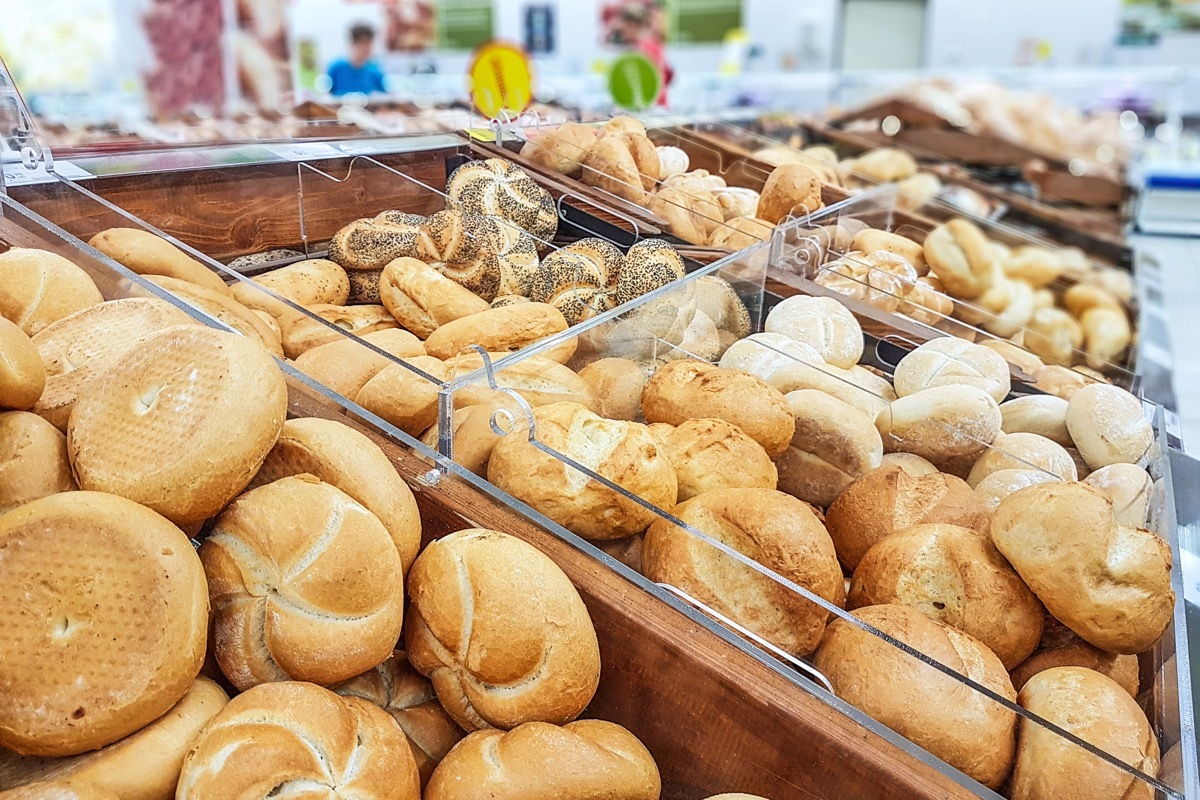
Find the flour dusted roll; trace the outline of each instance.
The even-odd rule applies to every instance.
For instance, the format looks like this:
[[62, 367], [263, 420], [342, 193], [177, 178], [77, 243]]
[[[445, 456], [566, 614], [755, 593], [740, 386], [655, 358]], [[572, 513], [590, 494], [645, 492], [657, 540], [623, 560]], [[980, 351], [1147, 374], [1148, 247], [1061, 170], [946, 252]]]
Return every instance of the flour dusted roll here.
[[260, 685], [235, 697], [206, 727], [185, 758], [176, 795], [176, 800], [220, 800], [237, 797], [267, 797], [277, 786], [299, 785], [310, 800], [330, 800], [350, 796], [363, 800], [420, 800], [419, 774], [403, 733], [385, 711], [358, 697], [341, 697], [328, 690], [308, 683], [282, 682]]
[[400, 557], [403, 569], [406, 573], [418, 551], [421, 537], [421, 521], [413, 494], [382, 450], [370, 438], [344, 423], [314, 417], [289, 419], [285, 422], [278, 438], [251, 484], [251, 489], [289, 476], [310, 474], [344, 492], [376, 516], [388, 531]]
[[434, 268], [415, 258], [399, 258], [388, 263], [383, 270], [380, 286], [380, 300], [393, 317], [407, 329], [422, 339], [426, 338], [441, 325], [466, 316], [488, 310], [488, 302], [443, 275]]
[[880, 466], [883, 453], [882, 441], [871, 419], [855, 407], [817, 390], [801, 390], [789, 393], [786, 397], [795, 419], [795, 433], [786, 451], [777, 458], [780, 490], [822, 508], [829, 506], [848, 485], [868, 471]]
[[[644, 574], [652, 581], [671, 584], [743, 625], [786, 652], [805, 657], [816, 648], [825, 629], [828, 611], [740, 562], [731, 559], [690, 532], [662, 518], [647, 531], [642, 554]], [[704, 493], [677, 506], [671, 513], [686, 524], [798, 584], [836, 606], [845, 606], [845, 587], [833, 545], [821, 521], [807, 504], [781, 492], [762, 489], [728, 489]]]
[[44, 329], [33, 338], [46, 370], [46, 386], [32, 410], [64, 431], [77, 398], [87, 385], [147, 338], [170, 327], [199, 324], [171, 303], [157, 298], [124, 298], [96, 305], [65, 318]]
[[313, 379], [346, 398], [353, 399], [365, 383], [395, 361], [365, 346], [364, 342], [398, 359], [427, 355], [424, 346], [410, 331], [392, 328], [361, 335], [358, 339], [347, 337], [306, 350], [295, 361], [295, 366]]
[[26, 335], [33, 336], [51, 324], [74, 313], [102, 302], [103, 298], [88, 273], [65, 258], [49, 251], [25, 248], [12, 248], [0, 254], [0, 314], [18, 326]]
[[404, 257], [412, 258], [417, 256], [417, 238], [425, 218], [418, 215], [394, 211], [385, 211], [373, 219], [359, 219], [345, 226], [335, 234], [329, 245], [329, 259], [350, 271], [374, 271], [383, 269], [392, 260]]
[[672, 176], [686, 173], [690, 166], [690, 158], [684, 149], [673, 146], [657, 146], [656, 150], [659, 156], [660, 166], [659, 179], [664, 180]]
[[351, 286], [347, 271], [335, 262], [327, 259], [307, 259], [284, 267], [254, 276], [254, 282], [237, 281], [229, 288], [233, 298], [248, 308], [262, 310], [276, 317], [293, 310], [284, 300], [299, 306], [318, 304], [344, 305], [349, 301]]
[[182, 526], [201, 522], [220, 510], [249, 483], [278, 437], [287, 411], [287, 388], [275, 362], [262, 347], [236, 334], [198, 327], [177, 327], [147, 339], [118, 361], [110, 372], [90, 385], [74, 406], [68, 431], [68, 450], [80, 488], [110, 492], [140, 502]]
[[601, 720], [580, 720], [561, 727], [532, 721], [508, 732], [491, 730], [474, 732], [452, 751], [435, 772], [426, 792], [425, 800], [471, 800], [483, 796], [497, 800], [592, 800], [596, 798], [619, 798], [623, 800], [658, 800], [662, 782], [651, 754], [634, 735], [617, 724]]
[[1140, 463], [1147, 457], [1154, 440], [1153, 430], [1145, 416], [1140, 402], [1130, 393], [1117, 387], [1105, 384], [1090, 384], [1079, 389], [1070, 398], [1066, 415], [1066, 424], [1076, 447], [1091, 468], [1096, 469], [1115, 463]]
[[422, 785], [426, 784], [435, 767], [465, 734], [454, 722], [440, 705], [430, 682], [412, 668], [403, 650], [397, 650], [382, 663], [374, 668], [331, 689], [339, 695], [359, 697], [378, 706], [391, 715], [406, 736], [420, 775]]
[[481, 215], [497, 216], [518, 226], [544, 242], [552, 241], [557, 230], [558, 213], [552, 196], [519, 166], [501, 158], [490, 158], [482, 161], [470, 161], [457, 167], [447, 179], [446, 190], [448, 199], [466, 211]]
[[748, 372], [773, 385], [772, 379], [776, 372], [801, 363], [824, 366], [825, 362], [820, 353], [811, 345], [779, 333], [760, 332], [752, 334], [732, 344], [721, 357], [718, 365], [723, 368]]
[[[404, 364], [390, 364], [365, 383], [354, 398], [356, 403], [412, 436], [417, 436], [437, 420], [439, 388], [449, 377], [446, 365], [440, 360], [429, 355], [404, 359]], [[420, 374], [410, 367], [420, 370], [424, 375]]]
[[967, 478], [968, 484], [975, 488], [980, 482], [991, 474], [1002, 470], [1025, 469], [1047, 472], [1056, 479], [1066, 481], [1077, 481], [1077, 471], [1073, 460], [1065, 448], [1044, 437], [1030, 433], [1000, 434], [996, 436], [990, 449], [983, 453], [973, 466]]
[[998, 406], [991, 396], [977, 387], [953, 384], [925, 389], [893, 401], [888, 410], [875, 419], [886, 450], [914, 453], [937, 463], [953, 458], [981, 453], [1000, 433], [1001, 417]]
[[[1119, 684], [1095, 671], [1079, 667], [1058, 667], [1041, 672], [1029, 679], [1018, 696], [1018, 702], [1030, 712], [1063, 729], [1146, 775], [1157, 776], [1160, 750], [1153, 731], [1141, 708]], [[1157, 794], [1148, 784], [1079, 747], [1057, 733], [1027, 719], [1022, 719], [1010, 793], [1013, 800], [1150, 800]]]
[[685, 421], [659, 437], [675, 470], [679, 488], [678, 501], [682, 502], [709, 491], [733, 488], [775, 489], [778, 481], [777, 468], [760, 444], [732, 424], [720, 419], [697, 419]]
[[[616, 539], [642, 532], [657, 515], [530, 443], [519, 420], [517, 430], [500, 439], [492, 452], [487, 474], [490, 481], [573, 532], [590, 539]], [[577, 403], [555, 403], [533, 409], [538, 441], [563, 454], [658, 508], [669, 509], [677, 500], [677, 475], [664, 449], [642, 424], [602, 419]]]
[[1118, 463], [1103, 467], [1088, 475], [1083, 482], [1095, 488], [1109, 498], [1113, 505], [1115, 519], [1119, 524], [1134, 528], [1147, 527], [1150, 500], [1153, 490], [1153, 483], [1149, 474], [1141, 467], [1131, 464]]
[[139, 275], [159, 275], [186, 281], [219, 293], [228, 294], [230, 290], [219, 275], [163, 238], [148, 231], [131, 228], [113, 228], [98, 233], [89, 240], [88, 244]]
[[338, 488], [305, 474], [280, 479], [240, 495], [219, 517], [200, 550], [212, 602], [214, 653], [223, 673], [239, 691], [268, 681], [305, 680], [325, 685], [346, 680], [383, 661], [390, 654], [400, 634], [403, 617], [403, 572], [399, 554], [380, 520]]
[[66, 492], [31, 502], [0, 517], [0, 625], [12, 646], [0, 650], [0, 685], [4, 685], [6, 701], [0, 705], [0, 745], [19, 753], [46, 756], [69, 756], [102, 747], [138, 730], [167, 712], [189, 689], [204, 660], [208, 614], [203, 568], [185, 534], [155, 512], [123, 498], [92, 492]]
[[767, 317], [764, 327], [765, 331], [784, 335], [813, 347], [827, 363], [844, 368], [849, 368], [857, 364], [863, 353], [863, 337], [860, 325], [851, 313], [833, 298], [798, 295], [786, 299], [773, 308]]
[[1000, 404], [1003, 432], [1007, 434], [1022, 432], [1040, 435], [1064, 447], [1070, 447], [1074, 444], [1066, 424], [1067, 401], [1056, 396], [1039, 394], [1018, 397]]
[[182, 301], [196, 308], [244, 336], [256, 341], [278, 358], [284, 355], [278, 326], [273, 327], [251, 310], [240, 303], [227, 293], [217, 292], [177, 279], [161, 276], [151, 276], [146, 279], [166, 290]]
[[342, 306], [327, 304], [317, 304], [306, 308], [317, 319], [298, 311], [290, 312], [279, 318], [278, 323], [281, 329], [281, 338], [284, 351], [288, 358], [296, 359], [309, 349], [344, 339], [346, 332], [359, 336], [374, 332], [398, 327], [396, 320], [383, 305], [366, 305]]
[[0, 413], [0, 515], [33, 500], [77, 488], [71, 470], [67, 453], [66, 438], [58, 429], [37, 415], [27, 412], [14, 411]]
[[[426, 351], [432, 356], [444, 359], [451, 358], [473, 345], [479, 345], [489, 352], [502, 354], [514, 352], [538, 341], [566, 331], [567, 323], [561, 312], [552, 306], [541, 303], [529, 303], [487, 310], [445, 323], [429, 335], [425, 342]], [[568, 360], [574, 351], [574, 339], [571, 347], [553, 349], [559, 361]]]
[[466, 529], [434, 541], [418, 556], [407, 581], [412, 603], [405, 632], [409, 662], [430, 679], [445, 710], [468, 731], [491, 726], [506, 729], [531, 721], [566, 723], [578, 716], [591, 701], [599, 682], [600, 656], [595, 632], [583, 602], [565, 574], [542, 552], [510, 535], [483, 529]]
[[1006, 468], [991, 472], [974, 486], [974, 493], [987, 511], [993, 512], [1004, 499], [1015, 492], [1036, 484], [1059, 481], [1060, 478], [1042, 469]]
[[896, 368], [894, 383], [897, 394], [902, 397], [936, 386], [959, 385], [974, 386], [986, 392], [998, 403], [1002, 403], [1011, 389], [1008, 365], [1000, 355], [992, 350], [955, 337], [938, 337], [922, 344], [902, 358]]
[[26, 334], [15, 324], [0, 316], [0, 409], [27, 410], [33, 407], [41, 396], [46, 384], [46, 372], [37, 348]]

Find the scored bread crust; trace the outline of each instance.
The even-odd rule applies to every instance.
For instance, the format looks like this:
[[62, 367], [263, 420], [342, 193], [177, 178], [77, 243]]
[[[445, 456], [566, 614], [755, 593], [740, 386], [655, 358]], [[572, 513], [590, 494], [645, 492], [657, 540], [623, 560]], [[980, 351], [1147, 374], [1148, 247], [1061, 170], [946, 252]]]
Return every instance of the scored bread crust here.
[[0, 315], [16, 323], [27, 335], [32, 336], [59, 320], [84, 309], [101, 303], [104, 299], [89, 274], [62, 256], [46, 251], [28, 248], [12, 248], [0, 254]]
[[59, 430], [36, 414], [16, 411], [0, 413], [0, 514], [33, 500], [50, 495], [73, 490], [77, 488], [70, 466], [65, 437]]
[[46, 373], [39, 352], [29, 337], [16, 325], [0, 315], [0, 409], [28, 410], [34, 406], [44, 390], [46, 379]]

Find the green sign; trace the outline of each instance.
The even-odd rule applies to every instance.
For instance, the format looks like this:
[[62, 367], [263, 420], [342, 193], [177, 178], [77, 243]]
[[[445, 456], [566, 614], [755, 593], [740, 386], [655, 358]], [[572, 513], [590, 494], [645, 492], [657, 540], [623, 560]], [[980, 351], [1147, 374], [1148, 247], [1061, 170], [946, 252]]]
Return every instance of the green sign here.
[[667, 7], [669, 40], [678, 43], [698, 44], [705, 43], [721, 43], [729, 31], [742, 27], [742, 0], [668, 0]]
[[614, 61], [609, 71], [608, 80], [609, 91], [615, 105], [626, 110], [640, 110], [650, 107], [657, 98], [661, 88], [661, 76], [658, 69], [648, 57], [641, 53], [632, 52], [618, 56]]
[[436, 7], [437, 45], [442, 50], [472, 50], [493, 38], [494, 34], [493, 3], [489, 0], [438, 0]]

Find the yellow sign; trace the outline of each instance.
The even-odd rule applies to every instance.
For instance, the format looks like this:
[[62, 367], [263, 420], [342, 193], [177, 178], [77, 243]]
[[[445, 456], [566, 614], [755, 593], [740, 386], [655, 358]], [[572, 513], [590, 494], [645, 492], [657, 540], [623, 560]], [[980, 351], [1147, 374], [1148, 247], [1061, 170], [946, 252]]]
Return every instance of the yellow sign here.
[[495, 118], [503, 111], [516, 115], [524, 111], [532, 102], [532, 77], [528, 55], [521, 47], [507, 42], [492, 40], [476, 50], [469, 68], [472, 101], [476, 109], [486, 117]]

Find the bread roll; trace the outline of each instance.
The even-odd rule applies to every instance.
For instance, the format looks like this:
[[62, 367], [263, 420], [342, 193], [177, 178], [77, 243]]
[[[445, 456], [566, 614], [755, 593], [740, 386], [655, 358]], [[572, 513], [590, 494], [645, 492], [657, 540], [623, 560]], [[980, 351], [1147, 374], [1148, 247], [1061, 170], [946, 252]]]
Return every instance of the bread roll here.
[[1037, 356], [1007, 340], [989, 338], [985, 338], [979, 344], [984, 347], [991, 349], [1000, 354], [1005, 361], [1032, 376], [1045, 365]]
[[855, 170], [880, 182], [891, 183], [906, 179], [916, 174], [918, 166], [913, 156], [906, 152], [895, 148], [885, 147], [867, 151], [854, 160]]
[[1, 800], [122, 800], [121, 797], [105, 789], [82, 783], [61, 781], [47, 781], [28, 785], [0, 793]]
[[847, 487], [826, 511], [826, 524], [841, 562], [848, 571], [853, 571], [866, 553], [874, 544], [890, 534], [916, 525], [940, 523], [969, 528], [983, 534], [988, 532], [989, 516], [964, 481], [953, 476], [937, 473], [915, 476], [895, 464], [873, 469]]
[[365, 342], [397, 359], [404, 359], [426, 355], [423, 343], [407, 330], [392, 328], [365, 334], [358, 339], [347, 337], [307, 350], [295, 360], [295, 366], [314, 380], [346, 398], [353, 400], [365, 383], [395, 361], [372, 350], [362, 343]]
[[45, 389], [32, 410], [64, 431], [77, 398], [86, 386], [146, 339], [172, 326], [199, 324], [176, 306], [157, 298], [125, 298], [96, 305], [65, 318], [41, 331], [33, 339], [47, 372]]
[[425, 800], [472, 800], [485, 796], [493, 800], [592, 800], [599, 797], [626, 800], [658, 800], [662, 786], [656, 764], [648, 751], [634, 735], [617, 724], [600, 720], [582, 720], [560, 727], [538, 722], [529, 722], [509, 732], [490, 730], [474, 732], [452, 751], [435, 772], [426, 791]]
[[735, 425], [761, 445], [772, 458], [780, 455], [788, 446], [795, 428], [795, 419], [784, 395], [749, 373], [723, 369], [704, 362], [678, 360], [661, 367], [648, 382], [642, 394], [643, 415], [648, 422], [664, 422], [677, 425], [689, 419], [708, 418], [722, 419]]
[[875, 421], [887, 450], [913, 453], [936, 463], [958, 456], [969, 456], [983, 451], [1000, 432], [1001, 415], [994, 399], [980, 388], [962, 385], [947, 385], [926, 389], [893, 401], [886, 412], [881, 413]]
[[868, 228], [857, 233], [851, 242], [851, 249], [870, 254], [881, 250], [899, 256], [912, 265], [920, 276], [928, 273], [922, 245], [904, 236], [886, 231]]
[[1071, 369], [1055, 364], [1043, 367], [1034, 374], [1036, 388], [1049, 394], [1068, 401], [1081, 387], [1098, 382], [1076, 370]]
[[849, 311], [833, 298], [796, 295], [781, 302], [770, 311], [764, 324], [765, 331], [784, 335], [813, 347], [821, 356], [825, 362], [843, 368], [849, 368], [857, 364], [863, 354], [863, 335], [859, 323]]
[[201, 565], [186, 535], [159, 514], [122, 498], [93, 492], [66, 492], [30, 502], [0, 517], [0, 627], [14, 646], [0, 650], [0, 685], [5, 686], [5, 702], [0, 705], [0, 745], [22, 754], [46, 756], [75, 755], [107, 745], [150, 724], [184, 696], [200, 668], [205, 654], [208, 602]]
[[1148, 527], [1149, 507], [1153, 485], [1150, 475], [1142, 468], [1132, 464], [1119, 463], [1103, 467], [1089, 474], [1083, 481], [1108, 497], [1113, 504], [1114, 516], [1118, 524], [1135, 528]]
[[0, 315], [17, 325], [25, 334], [32, 336], [58, 320], [102, 302], [103, 298], [89, 274], [65, 258], [48, 251], [24, 248], [12, 248], [0, 254]]
[[311, 800], [334, 800], [347, 796], [362, 800], [420, 800], [419, 774], [403, 733], [386, 712], [358, 697], [342, 697], [320, 687], [298, 681], [264, 684], [238, 695], [207, 725], [185, 758], [175, 800], [218, 800], [269, 796], [277, 787], [292, 787]]
[[1097, 490], [1083, 483], [1049, 483], [1028, 487], [1004, 499], [993, 514], [991, 534], [996, 545], [1043, 603], [1047, 610], [1087, 642], [1112, 653], [1140, 653], [1152, 645], [1170, 622], [1174, 601], [1170, 582], [1171, 554], [1169, 545], [1150, 531], [1122, 526], [1116, 522], [1111, 501]]
[[[642, 532], [657, 515], [530, 443], [525, 431], [519, 429], [502, 438], [493, 448], [488, 468], [488, 480], [578, 535], [591, 539], [616, 539]], [[563, 454], [659, 509], [670, 509], [677, 501], [677, 481], [674, 469], [664, 449], [642, 424], [602, 419], [576, 403], [555, 403], [533, 409], [537, 440], [554, 451]]]
[[824, 208], [821, 191], [821, 181], [819, 175], [809, 166], [802, 164], [785, 164], [775, 168], [769, 176], [762, 190], [755, 216], [776, 225], [792, 217], [802, 217]]
[[1008, 365], [1000, 355], [991, 349], [952, 337], [939, 337], [923, 343], [901, 359], [895, 371], [894, 387], [898, 395], [904, 397], [931, 387], [955, 385], [973, 386], [986, 392], [998, 403], [1002, 403], [1011, 389]]
[[229, 294], [230, 290], [219, 275], [160, 236], [141, 229], [129, 228], [113, 228], [98, 233], [89, 240], [88, 244], [139, 275], [157, 275], [175, 278], [224, 294]]
[[42, 395], [46, 381], [46, 373], [39, 352], [28, 336], [15, 324], [0, 316], [0, 409], [25, 410], [31, 409]]
[[256, 341], [277, 357], [284, 357], [278, 326], [272, 327], [250, 309], [242, 305], [226, 292], [217, 292], [182, 280], [161, 276], [151, 276], [146, 279], [166, 290], [182, 301], [192, 306], [244, 336]]
[[567, 122], [552, 130], [543, 132], [537, 138], [526, 141], [520, 152], [521, 156], [540, 166], [573, 177], [578, 177], [582, 169], [582, 162], [587, 151], [596, 140], [598, 132], [593, 127], [573, 122]]
[[[647, 531], [642, 554], [644, 574], [652, 581], [670, 584], [711, 607], [785, 651], [802, 657], [810, 654], [819, 644], [829, 613], [785, 586], [730, 558], [699, 537], [665, 519], [659, 519]], [[845, 588], [832, 543], [822, 523], [807, 504], [780, 492], [761, 489], [731, 489], [707, 492], [677, 506], [671, 513], [683, 522], [837, 606], [844, 606]]]
[[1058, 481], [1062, 479], [1042, 469], [1014, 468], [1006, 468], [991, 472], [974, 486], [974, 493], [984, 507], [989, 512], [993, 512], [1002, 500], [1017, 491], [1036, 484]]
[[1065, 266], [1057, 253], [1042, 247], [1026, 245], [1015, 249], [1009, 257], [1002, 261], [1002, 269], [1008, 277], [1018, 279], [1036, 288], [1041, 288], [1050, 284], [1057, 280]]
[[[205, 723], [225, 706], [229, 698], [217, 684], [200, 675], [179, 701], [162, 716], [137, 732], [98, 750], [72, 757], [56, 758], [22, 757], [8, 751], [0, 752], [0, 788], [23, 787], [31, 799], [47, 797], [36, 793], [52, 782], [64, 782], [101, 792], [107, 792], [120, 800], [172, 800], [185, 754]], [[2, 792], [0, 797], [9, 798], [10, 793]]]
[[600, 658], [595, 631], [579, 594], [564, 573], [544, 554], [513, 536], [484, 529], [469, 529], [435, 540], [418, 556], [407, 581], [412, 604], [405, 632], [409, 662], [430, 679], [445, 710], [468, 731], [488, 727], [510, 729], [529, 721], [566, 723], [578, 716], [591, 700], [599, 684]]
[[725, 222], [722, 208], [713, 193], [672, 186], [664, 186], [654, 193], [647, 204], [647, 209], [664, 221], [666, 230], [683, 241], [702, 246], [708, 242], [711, 234]]
[[1072, 636], [1072, 640], [1058, 646], [1041, 648], [1009, 673], [1018, 692], [1036, 674], [1055, 667], [1081, 667], [1094, 670], [1115, 681], [1133, 698], [1137, 698], [1139, 683], [1139, 672], [1138, 657], [1134, 655], [1108, 653]]
[[1018, 469], [1023, 470], [1045, 471], [1058, 480], [1077, 481], [1077, 472], [1072, 458], [1063, 447], [1044, 437], [1031, 433], [1001, 433], [993, 440], [992, 447], [985, 451], [972, 467], [967, 479], [968, 484], [975, 488], [984, 478], [997, 471]]
[[[1014, 757], [1017, 715], [974, 689], [941, 672], [876, 636], [840, 619], [833, 621], [812, 662], [828, 678], [837, 696], [991, 789], [998, 789], [1008, 776]], [[866, 623], [1008, 699], [1016, 700], [1016, 694], [1000, 660], [977, 639], [926, 617], [916, 609], [900, 605], [878, 605], [858, 609], [854, 615]]]
[[[453, 413], [452, 440], [452, 458], [456, 463], [482, 477], [486, 477], [488, 463], [495, 445], [505, 433], [519, 431], [523, 425], [524, 413], [516, 400], [497, 392], [494, 400], [456, 408]], [[439, 423], [428, 429], [422, 437], [422, 442], [435, 451], [439, 449]], [[498, 433], [491, 425], [495, 414], [497, 423], [503, 433]]]
[[786, 397], [795, 419], [795, 432], [787, 450], [776, 459], [779, 472], [779, 489], [797, 498], [823, 508], [829, 506], [848, 485], [868, 471], [880, 466], [883, 453], [882, 441], [871, 419], [856, 408], [817, 390], [801, 390], [788, 393]]
[[250, 482], [278, 437], [287, 412], [287, 387], [275, 362], [262, 347], [236, 334], [198, 327], [177, 327], [152, 336], [115, 364], [109, 373], [87, 386], [72, 412], [68, 434], [68, 452], [80, 488], [122, 495], [148, 506], [181, 526], [201, 522], [219, 511]]
[[969, 300], [979, 297], [990, 288], [997, 279], [1000, 271], [995, 255], [985, 234], [973, 223], [964, 219], [953, 219], [934, 228], [926, 237], [924, 244], [924, 253], [931, 270], [943, 284], [948, 292], [956, 297]]
[[383, 451], [370, 438], [343, 423], [314, 417], [286, 420], [276, 442], [250, 485], [254, 488], [294, 475], [309, 474], [341, 490], [376, 516], [388, 531], [399, 555], [405, 574], [415, 558], [421, 542], [421, 521], [414, 495]]
[[919, 456], [907, 453], [888, 453], [883, 455], [880, 466], [897, 466], [913, 477], [917, 477], [935, 473], [939, 471], [937, 467], [927, 460]]
[[1018, 397], [1000, 404], [1003, 432], [1007, 434], [1018, 433], [1028, 433], [1042, 436], [1064, 447], [1072, 447], [1073, 443], [1066, 424], [1067, 401], [1051, 395], [1034, 394]]
[[1122, 308], [1105, 306], [1099, 306], [1088, 310], [1081, 315], [1080, 320], [1084, 338], [1084, 349], [1088, 366], [1098, 370], [1117, 363], [1132, 341], [1132, 332], [1127, 314]]
[[657, 153], [654, 146], [644, 134], [615, 134], [603, 135], [586, 152], [583, 159], [582, 182], [601, 190], [634, 203], [644, 203], [647, 192], [655, 186], [660, 169]]
[[426, 338], [441, 325], [466, 316], [486, 311], [490, 308], [488, 302], [443, 275], [427, 264], [414, 258], [399, 258], [387, 264], [383, 271], [380, 284], [380, 299], [387, 310], [399, 323], [422, 339]]
[[596, 401], [599, 415], [608, 419], [634, 421], [640, 416], [641, 396], [647, 380], [645, 370], [634, 361], [621, 358], [605, 358], [591, 363], [579, 371], [579, 377], [587, 383]]
[[[446, 365], [440, 360], [431, 356], [418, 356], [406, 359], [403, 364], [391, 364], [372, 377], [359, 391], [354, 399], [356, 403], [412, 436], [418, 436], [438, 419], [438, 391], [449, 375]], [[426, 377], [413, 371], [410, 366], [430, 376]]]
[[[452, 357], [465, 350], [471, 345], [480, 345], [489, 352], [503, 354], [514, 352], [538, 341], [566, 331], [567, 323], [561, 312], [548, 304], [527, 303], [515, 306], [490, 309], [445, 323], [429, 334], [424, 346], [430, 355], [444, 359]], [[556, 348], [546, 352], [554, 354], [554, 359], [564, 363], [574, 352], [574, 340], [570, 339], [572, 346], [566, 350]]]
[[[1021, 690], [1017, 701], [1033, 714], [1061, 728], [1146, 775], [1156, 776], [1159, 764], [1159, 746], [1143, 711], [1120, 685], [1097, 672], [1081, 667], [1056, 667], [1034, 675]], [[1010, 794], [1014, 800], [1151, 800], [1156, 791], [1147, 783], [1093, 755], [1036, 722], [1022, 718]]]
[[26, 503], [50, 495], [77, 489], [67, 454], [66, 437], [52, 425], [37, 415], [27, 412], [16, 411], [0, 413], [0, 515]]
[[1120, 388], [1105, 384], [1092, 384], [1081, 388], [1070, 397], [1066, 417], [1066, 424], [1076, 447], [1091, 468], [1096, 469], [1116, 463], [1140, 464], [1147, 458], [1154, 441], [1153, 429], [1145, 417], [1141, 404], [1132, 394]]
[[1031, 316], [1024, 333], [1023, 343], [1026, 348], [1050, 364], [1069, 366], [1076, 360], [1076, 352], [1083, 343], [1084, 337], [1083, 330], [1077, 321], [1062, 309], [1052, 307], [1039, 309]]
[[328, 253], [330, 259], [346, 269], [349, 277], [354, 273], [372, 272], [383, 269], [391, 260], [403, 257], [410, 258], [418, 255], [418, 237], [426, 218], [418, 215], [388, 209], [372, 219], [359, 219], [346, 225], [336, 232], [329, 244]]
[[254, 281], [237, 281], [229, 288], [233, 298], [248, 308], [262, 310], [276, 317], [295, 310], [286, 300], [297, 306], [305, 307], [316, 304], [346, 305], [350, 294], [350, 282], [346, 270], [336, 263], [327, 259], [308, 259], [254, 276]]
[[[533, 407], [562, 402], [578, 403], [593, 411], [598, 408], [596, 399], [587, 383], [573, 371], [562, 364], [539, 355], [525, 357], [496, 371], [494, 377], [498, 388], [516, 391]], [[474, 382], [455, 389], [454, 404], [459, 407], [480, 403], [512, 403], [507, 393], [491, 390], [482, 376]], [[484, 364], [482, 357], [474, 352], [446, 360], [450, 380], [460, 379], [482, 369]]]
[[462, 729], [458, 727], [441, 706], [430, 682], [412, 668], [403, 650], [397, 650], [384, 662], [372, 669], [332, 688], [335, 693], [344, 696], [359, 697], [378, 706], [390, 714], [405, 734], [419, 773], [422, 786], [426, 784], [435, 767], [464, 735]]
[[533, 235], [544, 242], [552, 241], [557, 230], [558, 216], [553, 197], [522, 168], [503, 157], [469, 161], [458, 166], [447, 178], [446, 193], [451, 205], [471, 213], [490, 216], [498, 221], [502, 220]]
[[778, 477], [776, 466], [760, 445], [734, 425], [719, 419], [698, 419], [685, 421], [660, 438], [678, 479], [678, 501], [682, 502], [705, 492], [731, 488], [747, 488], [776, 489]]
[[359, 336], [374, 332], [398, 327], [397, 323], [384, 306], [378, 305], [343, 306], [324, 304], [316, 304], [306, 309], [318, 319], [298, 311], [290, 311], [278, 319], [282, 334], [282, 343], [286, 357], [294, 359], [310, 349], [343, 339], [347, 332]]
[[910, 606], [939, 622], [972, 635], [988, 647], [1011, 670], [1032, 654], [1041, 639], [1044, 611], [1042, 605], [986, 537], [973, 530], [952, 525], [930, 524], [907, 527], [879, 541], [867, 552], [854, 571], [847, 599], [848, 609], [892, 603]]
[[712, 230], [707, 246], [728, 252], [736, 252], [755, 246], [769, 239], [774, 228], [773, 224], [753, 216], [743, 216], [726, 219], [724, 223]]
[[774, 374], [778, 371], [801, 364], [810, 364], [820, 367], [825, 366], [824, 359], [813, 346], [780, 333], [761, 332], [752, 334], [733, 343], [720, 358], [719, 367], [748, 372], [770, 383]]

